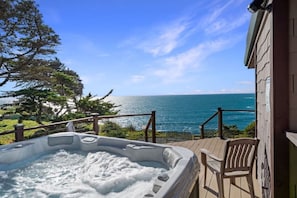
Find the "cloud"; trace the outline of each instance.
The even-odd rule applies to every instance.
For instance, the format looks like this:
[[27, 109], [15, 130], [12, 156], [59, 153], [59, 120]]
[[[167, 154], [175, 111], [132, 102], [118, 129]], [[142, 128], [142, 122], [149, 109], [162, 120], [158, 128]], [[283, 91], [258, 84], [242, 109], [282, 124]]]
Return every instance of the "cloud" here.
[[84, 74], [80, 76], [83, 83], [84, 84], [86, 85], [95, 83], [99, 83], [99, 80], [104, 81], [104, 80], [106, 76], [106, 74], [105, 73], [101, 73], [97, 72], [93, 73], [92, 72], [90, 73]]
[[143, 50], [145, 52], [150, 54], [154, 56], [161, 56], [166, 55], [170, 53], [176, 48], [180, 45], [180, 42], [187, 31], [189, 27], [187, 26], [189, 25], [187, 21], [188, 20], [180, 19], [168, 25], [165, 25], [161, 27], [159, 27], [153, 30], [152, 31], [148, 37], [141, 39], [144, 41], [139, 42], [138, 47], [138, 48]]
[[[195, 40], [207, 40], [209, 35], [221, 36], [231, 32], [242, 26], [249, 21], [250, 16], [247, 12], [243, 14], [240, 10], [238, 13], [236, 8], [242, 4], [235, 0], [226, 1], [215, 1], [208, 4], [200, 7], [203, 11], [203, 12], [195, 13], [192, 11], [183, 15], [176, 19], [146, 30], [144, 30], [124, 41], [124, 45], [134, 46], [136, 48], [141, 50], [146, 53], [150, 54], [154, 57], [167, 56], [174, 52], [174, 50], [178, 50], [182, 47], [189, 45], [188, 40], [190, 38], [198, 38]], [[202, 38], [203, 31], [205, 34]]]
[[250, 17], [248, 13], [244, 14], [239, 17], [236, 17], [236, 20], [232, 20], [224, 18], [219, 19], [209, 24], [205, 27], [205, 33], [208, 34], [220, 34], [227, 33], [241, 26], [247, 22], [248, 22]]
[[237, 6], [241, 6], [241, 2], [230, 0], [226, 2], [224, 1], [216, 2], [216, 3], [210, 11], [210, 12], [203, 17], [201, 21], [201, 25], [204, 30], [205, 34], [222, 34], [227, 33], [243, 25], [247, 22], [248, 22], [250, 18], [250, 14], [247, 12], [244, 13], [235, 11], [238, 9]]
[[240, 83], [238, 84], [245, 85], [253, 85], [255, 83], [252, 81], [241, 81], [237, 83]]
[[137, 83], [143, 81], [145, 78], [145, 76], [141, 75], [135, 75], [131, 76], [131, 79], [130, 79], [133, 83]]
[[237, 29], [249, 21], [250, 14], [246, 12], [242, 15], [242, 11], [236, 11], [242, 9], [237, 9], [238, 6], [242, 6], [242, 2], [238, 0], [230, 0], [228, 1], [213, 1], [209, 3], [200, 5], [199, 9], [203, 10], [204, 12], [190, 11], [171, 21], [141, 31], [122, 42], [121, 46], [133, 46], [138, 49], [155, 57], [170, 55], [173, 51], [187, 44], [187, 39], [191, 37], [197, 37], [197, 39], [205, 39], [201, 38], [203, 31], [207, 36], [210, 34], [214, 34], [221, 35]]
[[232, 4], [234, 0], [230, 0], [226, 2], [224, 1], [214, 2], [211, 6], [211, 8], [209, 9], [211, 12], [203, 17], [204, 24], [209, 24], [214, 22], [223, 15], [224, 11], [228, 9]]
[[90, 83], [92, 81], [90, 77], [88, 76], [81, 76], [82, 83], [86, 85]]
[[178, 48], [182, 46], [186, 43], [187, 38], [194, 34], [197, 28], [197, 22], [195, 22], [191, 13], [187, 13], [171, 21], [167, 21], [160, 24], [160, 23], [153, 26], [148, 29], [140, 30], [136, 33], [130, 37], [126, 39], [119, 44], [119, 47], [126, 47], [130, 48], [131, 46], [135, 49], [140, 50], [145, 53], [152, 55], [154, 58], [168, 55]]
[[189, 69], [194, 68], [195, 68], [200, 65], [201, 62], [206, 58], [212, 54], [223, 49], [230, 44], [230, 40], [229, 40], [217, 39], [219, 40], [212, 41], [208, 41], [201, 44], [175, 56], [173, 56], [163, 59], [163, 61], [164, 67], [160, 69], [155, 70], [154, 75], [159, 77], [163, 79], [163, 81], [169, 83], [173, 82], [177, 80], [185, 74]]
[[253, 93], [254, 91], [254, 89], [222, 89], [217, 92], [218, 93]]
[[204, 11], [198, 12], [189, 12], [163, 25], [144, 30], [126, 40], [121, 47], [133, 47], [139, 49], [144, 53], [152, 55], [149, 71], [139, 72], [144, 75], [135, 75], [131, 77], [131, 82], [137, 83], [146, 79], [156, 78], [158, 82], [168, 84], [187, 81], [191, 80], [185, 76], [190, 73], [197, 72], [202, 63], [209, 57], [218, 52], [232, 47], [244, 38], [245, 34], [238, 29], [248, 22], [250, 16], [248, 12], [243, 14], [242, 9], [237, 9], [238, 6], [242, 6], [243, 2], [239, 2], [239, 0], [219, 1], [214, 0], [198, 8]]

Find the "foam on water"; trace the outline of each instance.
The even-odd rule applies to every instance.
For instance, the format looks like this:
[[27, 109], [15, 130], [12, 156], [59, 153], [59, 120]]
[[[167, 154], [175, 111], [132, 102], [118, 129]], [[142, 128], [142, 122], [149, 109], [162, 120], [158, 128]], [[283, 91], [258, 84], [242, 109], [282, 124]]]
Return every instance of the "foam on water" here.
[[124, 197], [143, 197], [153, 186], [153, 182], [157, 176], [169, 170], [158, 163], [150, 162], [141, 163], [131, 162], [128, 158], [114, 155], [103, 151], [92, 153], [71, 152], [63, 150], [43, 156], [26, 167], [5, 171], [0, 171], [0, 197], [73, 197]]

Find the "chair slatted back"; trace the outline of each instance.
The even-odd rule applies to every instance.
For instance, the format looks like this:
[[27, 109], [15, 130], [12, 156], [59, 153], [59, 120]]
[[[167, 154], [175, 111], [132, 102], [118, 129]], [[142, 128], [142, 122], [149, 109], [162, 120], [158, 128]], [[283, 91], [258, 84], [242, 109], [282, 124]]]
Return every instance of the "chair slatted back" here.
[[249, 138], [243, 138], [239, 139], [236, 139], [227, 141], [225, 153], [225, 158], [223, 166], [224, 168], [224, 172], [241, 171], [248, 171], [252, 169], [252, 166], [254, 161], [255, 155], [256, 150], [257, 152], [257, 148], [259, 141], [260, 140]]

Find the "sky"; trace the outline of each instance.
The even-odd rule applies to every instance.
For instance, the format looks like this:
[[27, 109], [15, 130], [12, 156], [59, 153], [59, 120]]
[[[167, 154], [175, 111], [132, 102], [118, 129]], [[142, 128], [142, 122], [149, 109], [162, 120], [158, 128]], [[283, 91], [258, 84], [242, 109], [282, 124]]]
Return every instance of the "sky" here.
[[65, 66], [78, 73], [84, 84], [84, 94], [91, 93], [98, 96], [104, 95], [113, 89], [113, 96], [188, 94], [237, 93], [254, 93], [254, 79], [255, 71], [244, 66], [244, 57], [247, 33], [251, 14], [246, 10], [250, 1], [246, 0], [70, 0], [36, 0], [44, 19], [44, 23], [51, 27], [60, 36], [61, 44], [56, 48], [57, 56]]

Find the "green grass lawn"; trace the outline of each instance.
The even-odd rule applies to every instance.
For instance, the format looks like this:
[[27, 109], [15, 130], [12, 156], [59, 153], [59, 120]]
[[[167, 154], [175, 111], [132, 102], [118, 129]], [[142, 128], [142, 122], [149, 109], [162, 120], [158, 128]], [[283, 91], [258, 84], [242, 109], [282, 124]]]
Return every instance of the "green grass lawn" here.
[[[18, 120], [14, 119], [4, 119], [0, 121], [0, 133], [7, 131], [9, 131], [14, 130], [14, 126], [18, 123]], [[8, 144], [14, 142], [15, 138], [15, 134], [13, 133], [11, 134], [9, 134], [0, 136], [0, 144]], [[29, 120], [24, 120], [23, 123], [25, 126], [27, 128], [40, 125], [35, 121]], [[28, 130], [30, 131], [25, 131], [25, 132], [24, 136], [27, 137], [32, 135], [38, 130]]]

